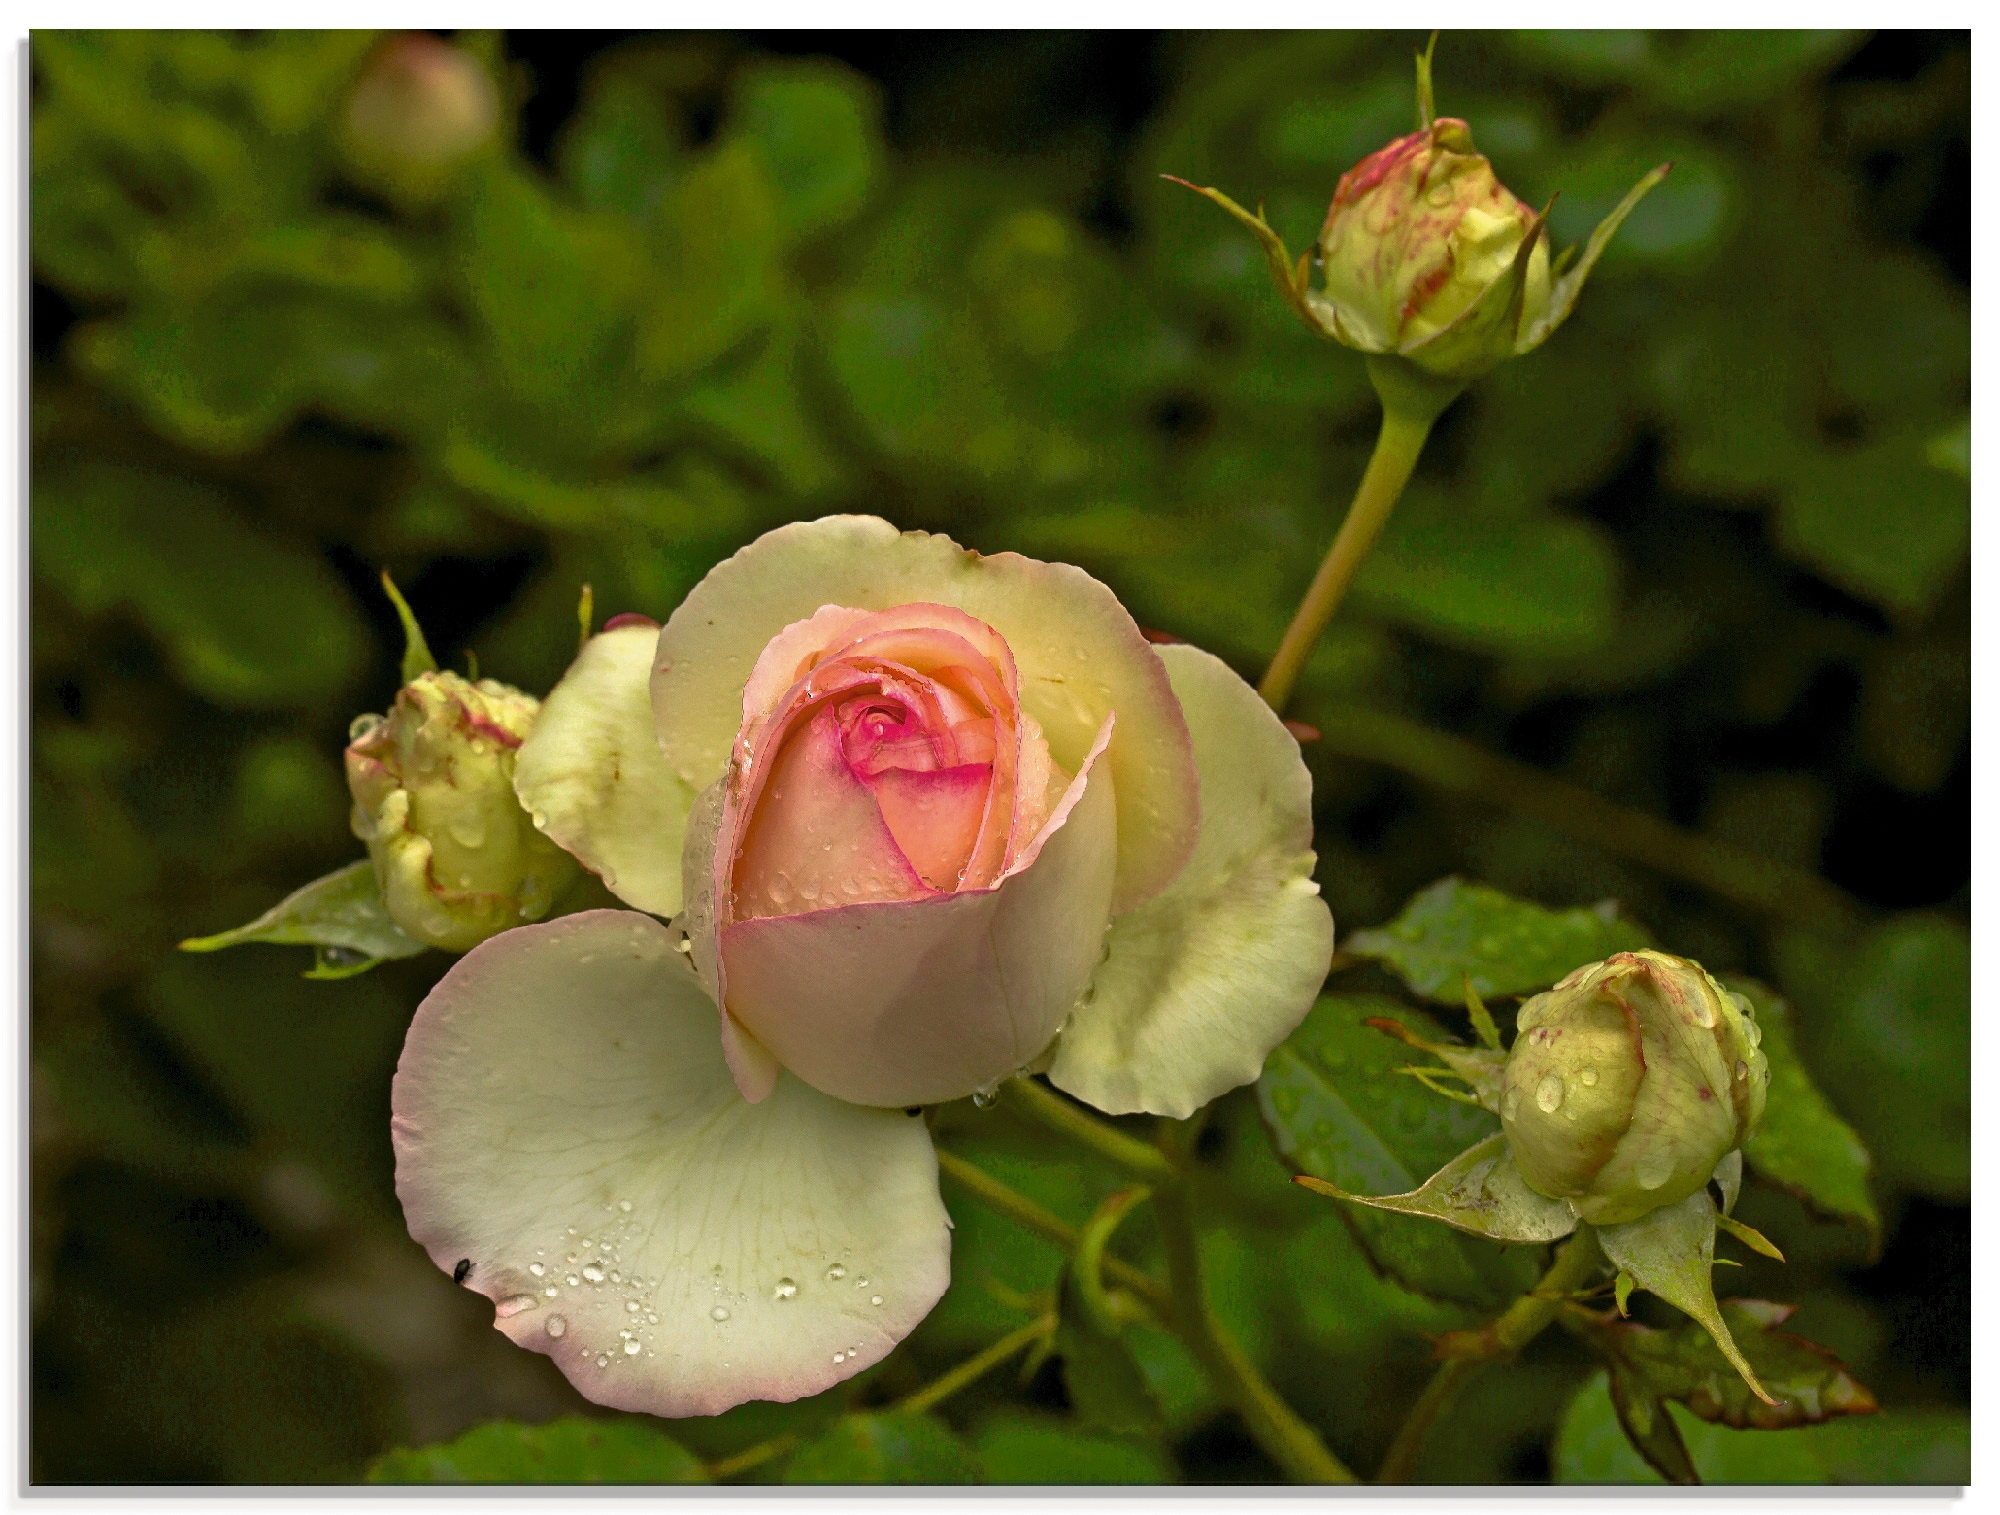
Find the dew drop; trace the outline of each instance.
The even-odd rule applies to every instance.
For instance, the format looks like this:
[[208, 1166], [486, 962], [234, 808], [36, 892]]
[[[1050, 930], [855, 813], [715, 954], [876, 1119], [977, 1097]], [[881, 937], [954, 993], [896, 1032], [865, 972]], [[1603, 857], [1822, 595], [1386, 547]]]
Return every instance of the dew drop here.
[[610, 1281], [614, 1283], [622, 1283], [624, 1280], [622, 1273], [614, 1269], [608, 1275]]
[[860, 886], [854, 878], [850, 876], [842, 879], [839, 885], [840, 891], [843, 895], [851, 898], [858, 897], [861, 892]]
[[1579, 1072], [1579, 1082], [1585, 1087], [1593, 1087], [1599, 1082], [1599, 1075], [1595, 1067], [1586, 1067]]
[[1535, 1095], [1537, 1105], [1543, 1112], [1553, 1112], [1562, 1104], [1565, 1092], [1563, 1080], [1558, 1075], [1551, 1073], [1543, 1076], [1536, 1086]]
[[592, 1238], [588, 1237], [582, 1237], [579, 1243], [580, 1249], [587, 1250], [593, 1248], [595, 1244]]
[[1748, 1077], [1749, 1069], [1746, 1061], [1738, 1060], [1734, 1067], [1734, 1076], [1737, 1081], [1745, 1081]]
[[860, 1289], [868, 1287], [870, 1280], [865, 1276], [861, 1276], [857, 1278], [855, 1288]]
[[799, 886], [799, 896], [805, 903], [812, 903], [818, 899], [820, 893], [817, 883], [810, 879], [806, 879]]
[[1520, 1102], [1520, 1094], [1518, 1089], [1509, 1087], [1503, 1095], [1501, 1112], [1504, 1119], [1511, 1120], [1515, 1118]]
[[726, 1321], [730, 1318], [730, 1312], [725, 1306], [717, 1305], [710, 1311], [711, 1319], [719, 1323]]
[[543, 1291], [545, 1296], [552, 1299], [559, 1296], [559, 1290], [555, 1285], [550, 1285]]
[[577, 1287], [580, 1283], [580, 1279], [578, 1275], [572, 1273], [566, 1276], [565, 1282], [571, 1287]]
[[623, 1199], [618, 1202], [617, 1208], [622, 1212], [628, 1214], [633, 1211], [634, 1207], [633, 1202], [628, 1199]]
[[789, 1300], [795, 1297], [797, 1293], [797, 1285], [793, 1280], [787, 1277], [779, 1280], [774, 1289], [773, 1298], [780, 1301]]
[[484, 819], [475, 812], [468, 816], [455, 817], [447, 823], [445, 829], [451, 840], [468, 849], [478, 849], [483, 847], [487, 839], [487, 829]]
[[581, 1271], [582, 1278], [589, 1283], [596, 1284], [602, 1283], [606, 1276], [604, 1269], [594, 1263], [585, 1266]]
[[568, 1325], [566, 1318], [558, 1314], [549, 1316], [545, 1323], [545, 1333], [551, 1338], [560, 1339], [566, 1333]]
[[837, 1282], [845, 1277], [847, 1271], [843, 1265], [837, 1263], [830, 1266], [826, 1271], [825, 1278], [830, 1282]]
[[528, 1271], [534, 1276], [538, 1278], [544, 1276], [546, 1269], [544, 1264], [540, 1262], [533, 1262], [528, 1265]]
[[832, 1357], [832, 1362], [837, 1365], [845, 1362], [846, 1354], [843, 1352], [835, 1352]]
[[880, 1307], [884, 1302], [884, 1297], [878, 1294], [871, 1297], [871, 1304]]
[[635, 1300], [629, 1300], [626, 1304], [625, 1309], [628, 1314], [638, 1314], [641, 1308], [640, 1304]]
[[610, 1359], [608, 1355], [604, 1354], [600, 1354], [595, 1360], [597, 1366], [603, 1368], [608, 1366]]
[[374, 714], [363, 714], [355, 717], [350, 724], [348, 731], [350, 742], [356, 742], [371, 736], [386, 723], [382, 716]]
[[625, 1355], [630, 1356], [637, 1355], [642, 1349], [641, 1343], [635, 1339], [626, 1341], [624, 1348]]
[[793, 898], [793, 888], [791, 878], [781, 870], [773, 875], [768, 886], [768, 894], [772, 902], [781, 907], [789, 904]]
[[1671, 1151], [1663, 1148], [1642, 1155], [1635, 1167], [1634, 1174], [1641, 1189], [1654, 1190], [1664, 1185], [1673, 1172], [1674, 1160]]
[[503, 1319], [537, 1307], [539, 1302], [533, 1294], [520, 1294], [500, 1300], [496, 1306], [496, 1315]]

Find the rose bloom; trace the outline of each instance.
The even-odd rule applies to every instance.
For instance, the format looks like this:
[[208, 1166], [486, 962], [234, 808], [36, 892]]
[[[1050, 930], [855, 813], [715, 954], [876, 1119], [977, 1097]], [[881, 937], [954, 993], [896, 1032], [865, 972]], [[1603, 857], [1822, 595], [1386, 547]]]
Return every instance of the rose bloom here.
[[553, 1358], [584, 1393], [603, 1404], [675, 1417], [815, 1394], [884, 1357], [932, 1308], [949, 1282], [949, 1230], [922, 1106], [967, 1096], [1027, 1067], [1100, 1110], [1183, 1116], [1246, 1081], [1313, 1003], [1331, 961], [1332, 920], [1312, 881], [1310, 782], [1293, 737], [1238, 675], [1198, 648], [1149, 645], [1109, 590], [1074, 567], [976, 552], [869, 517], [835, 517], [776, 529], [712, 570], [662, 628], [621, 618], [591, 640], [547, 701], [515, 764], [516, 792], [536, 825], [635, 909], [591, 911], [497, 935], [460, 959], [416, 1013], [393, 1088], [397, 1184], [412, 1234], [440, 1266], [495, 1301], [498, 1329]]

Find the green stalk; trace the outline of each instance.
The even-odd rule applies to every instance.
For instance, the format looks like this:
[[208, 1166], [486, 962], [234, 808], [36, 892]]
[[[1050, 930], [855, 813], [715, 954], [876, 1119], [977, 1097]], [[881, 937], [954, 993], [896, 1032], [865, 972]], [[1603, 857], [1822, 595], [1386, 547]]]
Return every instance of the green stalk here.
[[1178, 1176], [1175, 1169], [1154, 1145], [1129, 1136], [1029, 1077], [1013, 1077], [1004, 1086], [1008, 1101], [1014, 1108], [1057, 1133], [1091, 1149], [1150, 1184], [1170, 1183]]
[[1428, 378], [1407, 363], [1395, 358], [1370, 358], [1369, 370], [1384, 409], [1375, 448], [1343, 523], [1284, 634], [1258, 690], [1271, 708], [1282, 714], [1316, 642], [1344, 598], [1358, 568], [1380, 534], [1411, 475], [1434, 422], [1461, 388]]
[[889, 1407], [889, 1413], [922, 1414], [1054, 1330], [1057, 1323], [1055, 1314], [1047, 1314], [1007, 1335], [929, 1384]]
[[1377, 1484], [1402, 1484], [1410, 1482], [1429, 1430], [1454, 1400], [1460, 1389], [1485, 1363], [1514, 1355], [1551, 1323], [1569, 1298], [1593, 1281], [1604, 1262], [1592, 1228], [1584, 1223], [1560, 1249], [1541, 1281], [1483, 1329], [1484, 1348], [1479, 1355], [1452, 1357], [1439, 1367], [1404, 1420], [1374, 1479]]

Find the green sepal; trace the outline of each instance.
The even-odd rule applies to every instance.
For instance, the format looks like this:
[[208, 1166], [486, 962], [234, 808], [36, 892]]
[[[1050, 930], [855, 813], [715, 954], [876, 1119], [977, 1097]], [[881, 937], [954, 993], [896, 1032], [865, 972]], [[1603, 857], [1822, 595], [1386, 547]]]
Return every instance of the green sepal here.
[[1725, 1155], [1717, 1164], [1711, 1177], [1720, 1192], [1722, 1200], [1720, 1208], [1722, 1214], [1726, 1216], [1732, 1214], [1741, 1190], [1743, 1170], [1743, 1157], [1740, 1147]]
[[1547, 1198], [1528, 1187], [1515, 1165], [1503, 1132], [1493, 1134], [1450, 1161], [1415, 1191], [1402, 1195], [1370, 1197], [1349, 1193], [1311, 1175], [1299, 1175], [1293, 1181], [1320, 1194], [1368, 1206], [1442, 1221], [1460, 1230], [1505, 1243], [1541, 1243], [1560, 1239], [1575, 1230], [1579, 1219], [1567, 1201]]
[[1482, 999], [1474, 990], [1469, 972], [1462, 975], [1467, 1012], [1474, 1031], [1483, 1046], [1496, 1052], [1501, 1050], [1501, 1040], [1498, 1028]]
[[1418, 1036], [1399, 1020], [1386, 1017], [1367, 1017], [1362, 1023], [1401, 1042], [1434, 1055], [1448, 1065], [1446, 1069], [1433, 1070], [1411, 1069], [1405, 1070], [1420, 1077], [1437, 1092], [1461, 1098], [1433, 1083], [1425, 1074], [1454, 1076], [1465, 1082], [1472, 1091], [1472, 1101], [1494, 1113], [1498, 1113], [1507, 1055], [1495, 1049], [1470, 1048], [1447, 1042], [1433, 1042]]
[[1782, 1263], [1785, 1259], [1781, 1250], [1758, 1230], [1732, 1218], [1725, 1213], [1717, 1213], [1717, 1226], [1757, 1252]]
[[1763, 1388], [1750, 1365], [1737, 1346], [1715, 1300], [1712, 1281], [1718, 1210], [1705, 1188], [1675, 1204], [1660, 1207], [1632, 1221], [1597, 1228], [1599, 1239], [1607, 1257], [1641, 1287], [1663, 1298], [1699, 1323], [1758, 1398], [1773, 1406], [1777, 1403]]
[[1637, 1284], [1631, 1275], [1621, 1269], [1614, 1280], [1614, 1299], [1618, 1315], [1622, 1318], [1629, 1317], [1629, 1299]]
[[1567, 320], [1592, 270], [1618, 229], [1643, 198], [1667, 176], [1673, 166], [1670, 162], [1658, 165], [1641, 178], [1614, 209], [1594, 228], [1575, 264], [1552, 278], [1548, 307], [1543, 316], [1517, 339], [1515, 355], [1522, 355], [1540, 346]]
[[316, 965], [303, 976], [318, 979], [340, 979], [364, 972], [380, 961], [410, 957], [426, 950], [426, 945], [403, 932], [389, 916], [371, 860], [364, 858], [299, 888], [250, 923], [222, 933], [184, 940], [178, 946], [186, 952], [208, 952], [252, 942], [316, 947]]
[[406, 639], [406, 645], [401, 664], [401, 683], [407, 685], [422, 674], [437, 671], [438, 665], [427, 643], [415, 615], [388, 572], [384, 570], [381, 576], [383, 586], [398, 614]]
[[1609, 1392], [1618, 1421], [1632, 1447], [1671, 1485], [1699, 1486], [1701, 1480], [1665, 1400], [1643, 1375], [1620, 1370], [1615, 1364], [1609, 1376]]

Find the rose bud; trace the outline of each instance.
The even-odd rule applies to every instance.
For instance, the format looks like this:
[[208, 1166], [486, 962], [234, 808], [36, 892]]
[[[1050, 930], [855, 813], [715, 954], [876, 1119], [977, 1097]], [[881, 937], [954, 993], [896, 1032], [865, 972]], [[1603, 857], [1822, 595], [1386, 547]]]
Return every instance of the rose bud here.
[[[1380, 148], [1340, 178], [1316, 246], [1324, 268], [1324, 290], [1310, 288], [1308, 259], [1293, 260], [1282, 239], [1259, 214], [1253, 215], [1218, 190], [1184, 183], [1228, 211], [1257, 235], [1281, 292], [1301, 320], [1317, 333], [1375, 357], [1412, 364], [1419, 389], [1443, 381], [1436, 407], [1500, 362], [1536, 349], [1567, 319], [1589, 275], [1618, 226], [1672, 167], [1665, 163], [1648, 172], [1593, 232], [1573, 264], [1568, 253], [1551, 264], [1544, 219], [1501, 184], [1462, 120], [1434, 115], [1428, 52], [1417, 59], [1419, 130]], [[1397, 376], [1376, 370], [1376, 383], [1398, 385]]]
[[1570, 1201], [1581, 1219], [1601, 1225], [1621, 1223], [1686, 1198], [1707, 1184], [1719, 1161], [1751, 1135], [1764, 1109], [1769, 1070], [1748, 1000], [1721, 987], [1695, 962], [1649, 950], [1623, 953], [1578, 970], [1520, 1007], [1517, 1037], [1506, 1060], [1500, 1108], [1506, 1138], [1522, 1177], [1537, 1193]]
[[492, 78], [472, 55], [425, 32], [392, 37], [371, 55], [349, 97], [338, 128], [338, 144], [345, 167], [361, 183], [410, 208], [436, 202], [461, 168], [493, 140], [499, 117], [499, 98]]
[[540, 919], [577, 872], [574, 860], [536, 831], [513, 793], [516, 752], [535, 724], [540, 702], [518, 690], [490, 679], [471, 682], [453, 673], [431, 671], [418, 674], [401, 688], [387, 717], [363, 715], [352, 726], [344, 761], [353, 802], [351, 825], [373, 859], [385, 906], [402, 931], [433, 946], [459, 952], [522, 922]]
[[923, 1319], [948, 1284], [950, 1239], [922, 1105], [972, 1094], [1027, 1065], [1100, 1110], [1184, 1116], [1256, 1074], [1313, 1003], [1331, 961], [1332, 920], [1312, 881], [1310, 781], [1294, 738], [1238, 674], [1197, 647], [1150, 645], [1108, 588], [1069, 566], [975, 552], [868, 517], [834, 517], [773, 530], [712, 570], [662, 628], [624, 624], [592, 638], [548, 699], [519, 757], [514, 786], [537, 824], [637, 910], [584, 912], [500, 935], [471, 952], [435, 987], [414, 1018], [393, 1091], [398, 1190], [411, 1232], [443, 1270], [474, 1258], [466, 1284], [495, 1299], [497, 1328], [556, 1362], [592, 1400], [663, 1416], [710, 1415], [746, 1399], [812, 1395], [880, 1360]]

